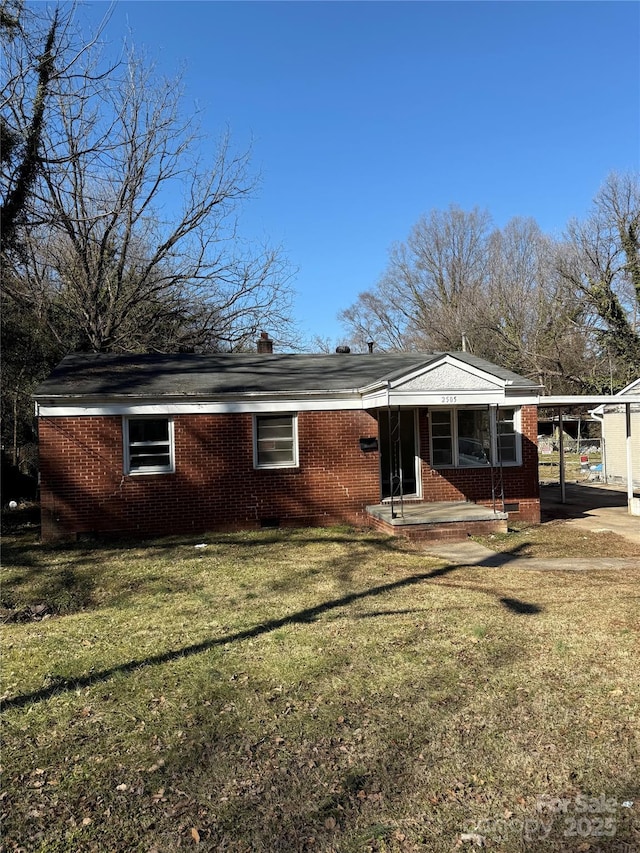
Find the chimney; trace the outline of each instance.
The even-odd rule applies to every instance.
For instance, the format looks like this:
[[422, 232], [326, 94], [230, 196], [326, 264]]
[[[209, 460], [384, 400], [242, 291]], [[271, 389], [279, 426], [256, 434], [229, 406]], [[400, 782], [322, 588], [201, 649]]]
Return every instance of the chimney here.
[[374, 345], [374, 341], [368, 341], [367, 344], [368, 349], [368, 353], [371, 354], [373, 353]]
[[260, 354], [273, 354], [273, 340], [269, 338], [268, 333], [263, 331], [260, 335], [260, 337], [257, 341], [257, 352]]

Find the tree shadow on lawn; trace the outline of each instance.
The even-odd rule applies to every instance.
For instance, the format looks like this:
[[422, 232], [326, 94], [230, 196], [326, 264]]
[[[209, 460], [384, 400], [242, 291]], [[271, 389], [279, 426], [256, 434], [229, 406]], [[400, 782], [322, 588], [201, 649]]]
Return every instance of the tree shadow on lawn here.
[[68, 554], [67, 561], [79, 566], [101, 564], [105, 558], [116, 556], [126, 556], [128, 560], [148, 562], [158, 558], [166, 558], [177, 551], [186, 554], [193, 553], [194, 548], [202, 548], [202, 554], [210, 553], [205, 549], [230, 548], [245, 550], [253, 556], [257, 550], [279, 544], [286, 545], [289, 551], [298, 548], [303, 549], [310, 545], [352, 544], [354, 535], [360, 535], [364, 544], [369, 548], [391, 551], [403, 550], [404, 541], [392, 536], [384, 537], [377, 533], [362, 536], [361, 532], [351, 528], [327, 528], [328, 535], [309, 535], [309, 528], [284, 528], [269, 532], [261, 531], [244, 531], [232, 533], [206, 534], [186, 534], [175, 536], [140, 538], [96, 538], [71, 542], [41, 543], [31, 531], [28, 536], [12, 535], [3, 538], [3, 562], [6, 567], [23, 567], [36, 573], [48, 571], [52, 560]]
[[531, 615], [541, 613], [543, 608], [533, 603], [526, 602], [510, 597], [500, 597], [499, 599], [500, 603], [512, 612], [518, 614]]
[[[217, 647], [258, 637], [289, 625], [313, 623], [325, 613], [348, 606], [359, 601], [423, 583], [467, 567], [466, 564], [450, 564], [427, 572], [413, 575], [394, 581], [342, 596], [273, 620], [269, 620], [240, 631], [141, 659], [133, 660], [77, 678], [57, 678], [55, 682], [39, 690], [6, 699], [3, 703], [3, 710], [22, 707], [33, 702], [46, 700], [61, 692], [80, 689], [109, 679], [117, 674], [129, 673], [143, 667], [159, 665], [186, 658]], [[501, 603], [514, 613], [531, 615], [541, 612], [541, 608], [536, 605], [509, 598], [500, 598]], [[509, 555], [503, 551], [504, 562], [517, 557], [519, 546]], [[479, 590], [486, 593], [500, 595], [493, 591]], [[481, 567], [484, 563], [479, 561], [475, 566]]]
[[[543, 608], [536, 604], [523, 601], [514, 597], [502, 596], [498, 590], [485, 587], [481, 585], [452, 583], [447, 582], [443, 586], [470, 591], [474, 591], [489, 595], [493, 595], [500, 604], [508, 610], [516, 614], [523, 615], [534, 615], [542, 612]], [[490, 566], [495, 567], [492, 561]]]
[[[104, 582], [105, 565], [98, 554], [89, 559], [68, 560], [52, 564], [45, 562], [27, 567], [22, 563], [12, 565], [12, 561], [4, 561], [4, 577], [0, 602], [2, 608], [13, 609], [43, 603], [57, 616], [64, 616], [101, 607], [106, 602], [100, 592]], [[170, 575], [171, 564], [167, 562], [167, 573], [157, 572], [143, 576], [123, 576], [119, 583], [111, 576], [108, 580], [108, 602], [111, 606], [123, 605], [129, 597], [145, 593], [149, 595], [194, 592], [202, 588], [203, 584], [195, 580], [183, 580]]]
[[[118, 558], [129, 567], [157, 562], [166, 564], [152, 574], [141, 577], [124, 572], [120, 580], [111, 573], [107, 583], [109, 604], [122, 605], [128, 597], [146, 594], [192, 592], [202, 589], [202, 583], [177, 579], [172, 573], [176, 560], [185, 562], [213, 556], [221, 549], [228, 555], [229, 549], [240, 551], [242, 559], [260, 560], [261, 552], [277, 544], [286, 545], [289, 559], [292, 551], [315, 545], [335, 544], [349, 546], [349, 563], [341, 559], [337, 574], [339, 580], [346, 584], [351, 578], [353, 561], [359, 555], [353, 550], [380, 551], [392, 554], [405, 552], [406, 543], [393, 537], [383, 538], [377, 535], [354, 542], [354, 529], [334, 529], [326, 535], [310, 535], [306, 529], [274, 531], [270, 533], [251, 532], [141, 540], [96, 540], [89, 545], [85, 542], [43, 545], [30, 539], [26, 541], [17, 539], [6, 541], [3, 548], [4, 579], [0, 603], [3, 608], [14, 609], [45, 602], [55, 615], [67, 615], [100, 607], [106, 602], [100, 590], [104, 583], [105, 561]], [[304, 586], [310, 577], [327, 571], [326, 566], [317, 566], [304, 573], [267, 582], [267, 588], [275, 592], [291, 592]]]

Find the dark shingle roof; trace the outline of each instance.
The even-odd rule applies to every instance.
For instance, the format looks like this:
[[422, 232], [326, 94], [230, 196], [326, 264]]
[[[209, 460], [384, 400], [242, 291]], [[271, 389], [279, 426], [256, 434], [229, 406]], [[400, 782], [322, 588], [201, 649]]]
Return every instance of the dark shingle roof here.
[[[75, 354], [67, 356], [36, 390], [34, 397], [142, 397], [183, 396], [205, 398], [251, 393], [304, 392], [341, 392], [355, 391], [380, 381], [399, 377], [439, 359], [444, 354], [414, 353], [336, 354], [326, 355], [272, 354], [234, 354], [203, 355], [143, 355]], [[466, 353], [454, 353], [456, 358], [521, 387], [536, 387], [529, 380]]]

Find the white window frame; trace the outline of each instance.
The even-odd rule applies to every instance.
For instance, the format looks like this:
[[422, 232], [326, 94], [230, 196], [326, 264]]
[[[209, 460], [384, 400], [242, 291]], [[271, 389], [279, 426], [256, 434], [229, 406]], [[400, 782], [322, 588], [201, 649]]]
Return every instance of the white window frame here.
[[[174, 425], [172, 417], [163, 415], [142, 415], [138, 416], [123, 416], [124, 471], [126, 475], [133, 476], [142, 476], [158, 474], [166, 474], [175, 472], [175, 456]], [[131, 469], [131, 460], [129, 430], [129, 422], [139, 420], [166, 420], [168, 424], [169, 460], [169, 464], [162, 466], [148, 466], [141, 468]], [[152, 447], [160, 442], [147, 442], [148, 446]]]
[[[492, 419], [491, 423], [492, 441], [492, 457], [495, 461], [494, 465], [505, 467], [516, 467], [522, 465], [522, 445], [521, 422], [521, 409], [516, 406], [503, 406], [501, 407], [492, 407]], [[501, 460], [498, 454], [498, 413], [508, 409], [513, 411], [513, 434], [515, 438], [515, 460]]]
[[[298, 418], [297, 413], [285, 412], [281, 413], [272, 412], [263, 414], [253, 414], [253, 461], [254, 469], [261, 470], [299, 468], [298, 436]], [[290, 418], [292, 425], [292, 459], [284, 462], [276, 463], [270, 463], [260, 462], [259, 455], [259, 442], [258, 438], [259, 422], [271, 418]]]
[[[459, 456], [458, 415], [459, 410], [468, 410], [487, 411], [487, 407], [477, 406], [469, 406], [467, 407], [456, 407], [431, 409], [429, 421], [429, 433], [431, 468], [438, 470], [453, 468], [461, 470], [496, 467], [517, 467], [522, 465], [521, 409], [517, 406], [504, 406], [499, 408], [502, 413], [505, 409], [514, 410], [513, 423], [515, 439], [515, 460], [500, 461], [498, 454], [498, 409], [495, 405], [489, 408], [489, 427], [491, 447], [491, 457], [494, 464], [459, 465]], [[433, 464], [433, 449], [432, 416], [433, 411], [445, 411], [449, 413], [451, 427], [452, 459], [451, 463], [441, 464]]]

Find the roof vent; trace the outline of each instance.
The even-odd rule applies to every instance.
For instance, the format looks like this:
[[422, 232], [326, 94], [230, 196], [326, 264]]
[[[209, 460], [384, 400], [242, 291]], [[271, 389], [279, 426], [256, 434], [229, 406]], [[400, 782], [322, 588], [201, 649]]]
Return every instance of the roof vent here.
[[260, 337], [257, 341], [257, 352], [260, 354], [273, 354], [273, 340], [269, 338], [268, 333], [263, 331], [260, 335]]
[[349, 346], [342, 345], [337, 347], [336, 348], [335, 352], [339, 354], [349, 354], [351, 351]]

